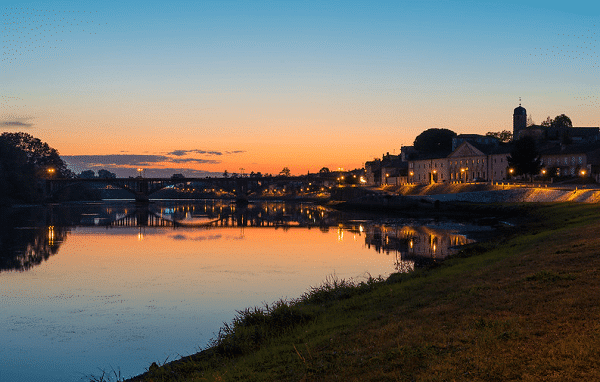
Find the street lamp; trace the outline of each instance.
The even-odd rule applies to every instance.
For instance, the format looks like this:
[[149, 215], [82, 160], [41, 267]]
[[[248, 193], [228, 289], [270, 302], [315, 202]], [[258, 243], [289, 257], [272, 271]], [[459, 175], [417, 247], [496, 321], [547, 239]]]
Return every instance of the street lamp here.
[[51, 177], [55, 174], [56, 170], [53, 168], [51, 167], [47, 169], [48, 176]]
[[142, 175], [143, 169], [141, 168], [139, 168], [137, 169], [138, 173], [138, 177], [140, 177], [141, 179]]

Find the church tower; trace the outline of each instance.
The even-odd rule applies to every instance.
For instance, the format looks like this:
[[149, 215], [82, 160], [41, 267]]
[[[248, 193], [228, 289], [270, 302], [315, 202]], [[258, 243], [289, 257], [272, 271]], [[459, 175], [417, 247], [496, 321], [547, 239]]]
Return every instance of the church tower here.
[[514, 109], [513, 120], [513, 140], [519, 139], [519, 133], [527, 127], [527, 116], [526, 109], [521, 106], [520, 102], [518, 107]]

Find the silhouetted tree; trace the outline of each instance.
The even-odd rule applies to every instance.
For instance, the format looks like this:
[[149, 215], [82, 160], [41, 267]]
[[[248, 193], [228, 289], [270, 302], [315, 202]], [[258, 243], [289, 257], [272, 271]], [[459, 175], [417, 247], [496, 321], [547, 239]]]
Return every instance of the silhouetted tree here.
[[428, 153], [436, 152], [451, 151], [452, 147], [452, 138], [458, 134], [450, 130], [446, 129], [431, 128], [424, 131], [415, 138], [413, 145], [416, 150], [423, 152], [430, 152]]
[[550, 127], [552, 124], [553, 120], [548, 116], [543, 122], [541, 122], [540, 126], [546, 127]]
[[24, 132], [18, 132], [16, 133], [4, 133], [0, 135], [0, 139], [10, 146], [22, 150], [26, 155], [28, 164], [33, 165], [38, 172], [43, 173], [49, 169], [54, 169], [54, 177], [69, 178], [75, 176], [67, 167], [60, 157], [57, 150], [51, 147], [46, 143]]
[[532, 137], [526, 136], [515, 141], [509, 157], [508, 158], [508, 163], [510, 167], [514, 169], [514, 175], [529, 175], [530, 177], [539, 173], [541, 166], [540, 156], [536, 146], [535, 141]]
[[92, 170], [84, 170], [86, 171], [82, 171], [78, 176], [80, 178], [87, 179], [91, 179], [96, 177], [96, 175], [94, 171]]
[[571, 119], [567, 116], [565, 114], [561, 114], [553, 119], [551, 122], [551, 126], [557, 128], [568, 128], [573, 127], [573, 125]]
[[291, 172], [289, 168], [288, 167], [284, 167], [280, 172], [280, 175], [286, 176], [290, 176]]
[[513, 137], [513, 135], [511, 131], [507, 130], [504, 130], [500, 132], [490, 132], [486, 133], [486, 136], [488, 136], [496, 138], [501, 142], [506, 143], [511, 141]]
[[73, 177], [73, 173], [67, 169], [66, 165], [59, 156], [57, 151], [38, 139], [26, 133], [19, 132], [17, 133], [4, 133], [0, 135], [0, 199], [9, 199], [30, 202], [39, 200], [41, 196], [39, 179], [51, 176], [56, 177]]
[[111, 179], [112, 179], [116, 178], [116, 174], [104, 169], [102, 169], [98, 171], [98, 178]]

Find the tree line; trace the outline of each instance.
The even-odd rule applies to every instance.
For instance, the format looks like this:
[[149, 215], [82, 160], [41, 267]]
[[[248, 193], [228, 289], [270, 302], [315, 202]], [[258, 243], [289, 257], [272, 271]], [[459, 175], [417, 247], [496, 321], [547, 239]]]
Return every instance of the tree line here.
[[50, 177], [75, 177], [74, 173], [68, 169], [65, 163], [60, 157], [58, 151], [39, 139], [23, 132], [10, 133], [6, 132], [0, 135], [0, 202], [7, 203], [18, 201], [28, 203], [41, 201], [43, 188], [40, 180]]

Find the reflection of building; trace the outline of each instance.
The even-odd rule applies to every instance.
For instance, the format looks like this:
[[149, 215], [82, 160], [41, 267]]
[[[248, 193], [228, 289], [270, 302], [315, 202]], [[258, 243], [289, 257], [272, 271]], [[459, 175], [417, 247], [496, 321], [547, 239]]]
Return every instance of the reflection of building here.
[[419, 227], [401, 226], [394, 227], [386, 226], [369, 226], [366, 230], [365, 244], [369, 247], [374, 246], [376, 251], [388, 254], [393, 253], [399, 254], [401, 260], [409, 260], [416, 261], [416, 266], [418, 266], [420, 261], [425, 259], [436, 260], [445, 258], [452, 253], [452, 247], [463, 245], [472, 242], [464, 236], [450, 231], [431, 228], [423, 226]]

